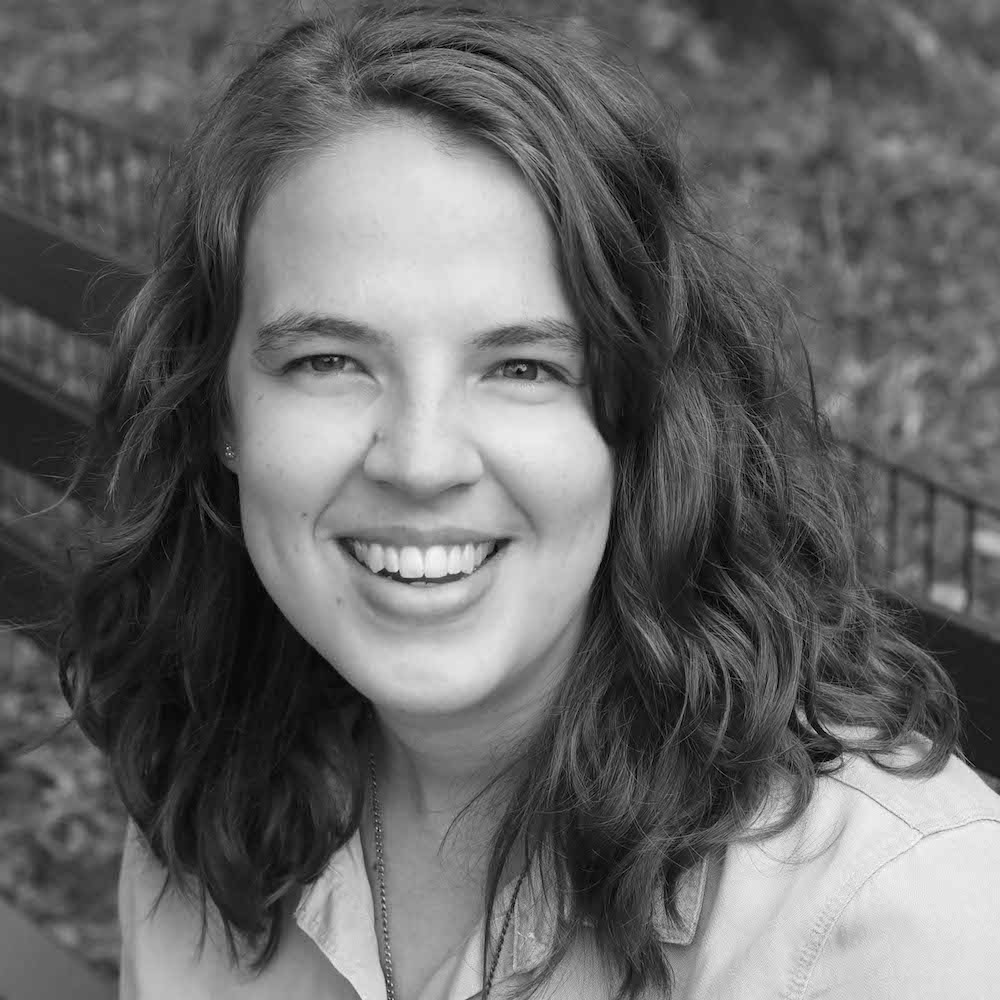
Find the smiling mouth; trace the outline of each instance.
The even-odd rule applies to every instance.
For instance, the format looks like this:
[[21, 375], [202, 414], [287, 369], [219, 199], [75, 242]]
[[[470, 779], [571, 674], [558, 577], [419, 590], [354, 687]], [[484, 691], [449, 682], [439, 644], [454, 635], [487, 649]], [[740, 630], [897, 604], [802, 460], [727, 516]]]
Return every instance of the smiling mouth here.
[[493, 549], [471, 573], [452, 573], [444, 576], [430, 577], [421, 576], [415, 577], [404, 576], [399, 572], [391, 572], [386, 569], [374, 570], [359, 557], [350, 538], [337, 538], [337, 544], [350, 558], [373, 576], [377, 576], [395, 583], [405, 583], [412, 587], [435, 587], [447, 583], [457, 583], [461, 580], [468, 580], [506, 549], [511, 540], [507, 538], [497, 539]]

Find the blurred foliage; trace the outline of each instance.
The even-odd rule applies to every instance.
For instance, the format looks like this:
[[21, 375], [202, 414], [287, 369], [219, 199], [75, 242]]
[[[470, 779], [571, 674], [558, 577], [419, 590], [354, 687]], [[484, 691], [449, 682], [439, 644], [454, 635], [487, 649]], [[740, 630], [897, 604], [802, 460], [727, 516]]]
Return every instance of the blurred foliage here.
[[[553, 15], [582, 45], [595, 30], [609, 39], [680, 115], [684, 155], [721, 227], [734, 231], [762, 264], [776, 273], [797, 308], [801, 337], [815, 366], [819, 399], [840, 433], [976, 496], [1000, 497], [1000, 283], [996, 278], [1000, 224], [1000, 2], [988, 0], [509, 0], [509, 9]], [[314, 8], [351, 8], [351, 0], [72, 0], [4, 0], [0, 21], [0, 87], [146, 131], [165, 141], [183, 136], [214, 89], [270, 35]], [[79, 734], [69, 731], [48, 747], [17, 759], [12, 751], [65, 713], [51, 670], [24, 652], [0, 657], [0, 804], [0, 892], [94, 961], [115, 967], [114, 873], [124, 817], [100, 761]], [[1000, 567], [1000, 531], [984, 532], [981, 556]], [[800, 351], [794, 330], [788, 330], [789, 345]]]
[[59, 943], [86, 956], [96, 967], [109, 974], [117, 974], [120, 941], [117, 923], [117, 874], [124, 834], [125, 814], [101, 756], [76, 727], [71, 727], [40, 747], [24, 752], [63, 721], [68, 711], [58, 688], [54, 666], [28, 640], [0, 635], [0, 894], [45, 928]]
[[947, 0], [737, 0], [690, 0], [690, 7], [708, 21], [722, 24], [735, 34], [774, 46], [776, 41], [791, 47], [804, 65], [842, 77], [858, 73], [889, 83], [910, 86], [922, 80], [936, 81], [949, 69], [939, 61], [953, 58], [961, 48], [974, 60], [995, 65], [1000, 59], [1000, 7], [991, 0], [953, 3]]

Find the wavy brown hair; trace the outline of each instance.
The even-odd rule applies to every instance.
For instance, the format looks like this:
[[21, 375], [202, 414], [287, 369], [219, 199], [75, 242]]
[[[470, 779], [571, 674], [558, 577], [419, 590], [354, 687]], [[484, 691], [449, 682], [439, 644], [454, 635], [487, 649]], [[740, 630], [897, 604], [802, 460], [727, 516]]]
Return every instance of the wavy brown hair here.
[[[595, 421], [615, 456], [617, 485], [609, 541], [593, 587], [584, 640], [535, 731], [524, 736], [509, 771], [531, 775], [512, 784], [491, 848], [483, 911], [490, 913], [513, 845], [554, 847], [556, 892], [572, 904], [558, 921], [555, 949], [521, 990], [528, 996], [552, 975], [586, 920], [593, 921], [600, 953], [621, 976], [620, 998], [671, 991], [671, 970], [652, 927], [653, 886], [673, 914], [680, 874], [749, 834], [749, 822], [778, 783], [794, 790], [782, 815], [760, 837], [800, 818], [820, 774], [834, 770], [845, 752], [861, 753], [889, 769], [891, 752], [916, 741], [924, 750], [903, 773], [934, 773], [956, 749], [959, 720], [955, 691], [935, 659], [909, 642], [864, 575], [859, 553], [868, 511], [824, 420], [784, 348], [782, 297], [705, 218], [680, 163], [672, 118], [638, 76], [598, 47], [565, 38], [556, 28], [484, 10], [398, 5], [363, 8], [346, 24], [331, 15], [305, 20], [266, 45], [210, 106], [169, 169], [167, 200], [150, 276], [117, 325], [90, 444], [78, 474], [103, 483], [100, 528], [78, 573], [59, 654], [60, 680], [76, 721], [107, 757], [125, 808], [171, 883], [204, 908], [209, 897], [223, 920], [231, 960], [259, 971], [275, 956], [292, 893], [312, 881], [358, 828], [366, 792], [357, 731], [335, 723], [341, 710], [366, 700], [288, 624], [261, 584], [241, 540], [235, 479], [218, 460], [219, 429], [228, 412], [224, 368], [238, 314], [247, 229], [265, 195], [288, 170], [348, 129], [400, 114], [415, 115], [449, 141], [486, 143], [516, 164], [551, 219], [567, 291], [584, 331]], [[847, 738], [843, 726], [863, 727], [864, 737]]]

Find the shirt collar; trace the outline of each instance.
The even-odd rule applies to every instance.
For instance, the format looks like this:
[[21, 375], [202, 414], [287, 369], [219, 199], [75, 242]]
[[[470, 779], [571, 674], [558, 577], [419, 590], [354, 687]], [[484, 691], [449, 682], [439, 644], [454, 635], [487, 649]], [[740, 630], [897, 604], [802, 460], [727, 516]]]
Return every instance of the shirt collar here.
[[[536, 861], [526, 877], [517, 898], [512, 921], [514, 937], [512, 973], [527, 971], [541, 963], [551, 948], [555, 937], [555, 915], [543, 892], [540, 871], [544, 863], [546, 874], [545, 885], [552, 887], [554, 883], [551, 854], [545, 854], [542, 864]], [[683, 873], [679, 879], [676, 898], [677, 917], [672, 917], [666, 910], [662, 878], [657, 884], [657, 891], [654, 896], [653, 929], [663, 944], [688, 945], [693, 941], [703, 906], [707, 881], [708, 863], [704, 860]], [[495, 911], [495, 935], [499, 934], [516, 885], [516, 879], [500, 894]], [[569, 901], [563, 904], [564, 918], [569, 915]], [[585, 918], [584, 925], [593, 926], [591, 918]]]
[[[306, 889], [296, 908], [295, 919], [364, 1000], [385, 1000], [385, 981], [378, 963], [379, 947], [376, 935], [374, 903], [368, 882], [359, 832], [335, 855], [319, 879]], [[508, 933], [513, 935], [512, 958], [503, 960], [504, 975], [525, 972], [540, 965], [551, 949], [555, 934], [555, 916], [542, 890], [541, 865], [536, 858], [518, 893]], [[653, 925], [658, 938], [665, 944], [686, 945], [692, 943], [702, 909], [707, 879], [706, 861], [683, 873], [678, 883], [676, 920], [667, 914], [662, 891], [655, 894]], [[517, 883], [515, 879], [500, 892], [493, 912], [492, 941], [498, 941]], [[554, 887], [553, 866], [548, 859], [545, 886]], [[477, 962], [478, 949], [466, 957], [470, 962]], [[568, 902], [563, 905], [564, 916], [568, 916]], [[551, 859], [551, 850], [541, 856]]]

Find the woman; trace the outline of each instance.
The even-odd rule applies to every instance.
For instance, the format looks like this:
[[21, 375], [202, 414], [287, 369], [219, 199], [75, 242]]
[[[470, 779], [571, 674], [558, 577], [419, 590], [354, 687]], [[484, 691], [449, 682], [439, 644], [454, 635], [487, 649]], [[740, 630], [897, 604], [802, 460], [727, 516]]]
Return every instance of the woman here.
[[701, 219], [656, 98], [626, 69], [545, 29], [491, 13], [411, 7], [369, 8], [345, 28], [326, 18], [303, 22], [263, 50], [207, 113], [174, 168], [174, 197], [152, 275], [119, 324], [87, 465], [107, 483], [103, 532], [78, 583], [61, 663], [65, 691], [86, 734], [107, 753], [131, 821], [121, 871], [122, 997], [447, 998], [482, 996], [735, 998], [982, 997], [991, 992], [994, 943], [1000, 933], [1000, 803], [958, 756], [956, 695], [938, 664], [903, 638], [860, 575], [855, 537], [864, 510], [819, 413], [802, 396], [779, 347], [780, 310], [763, 282]]

